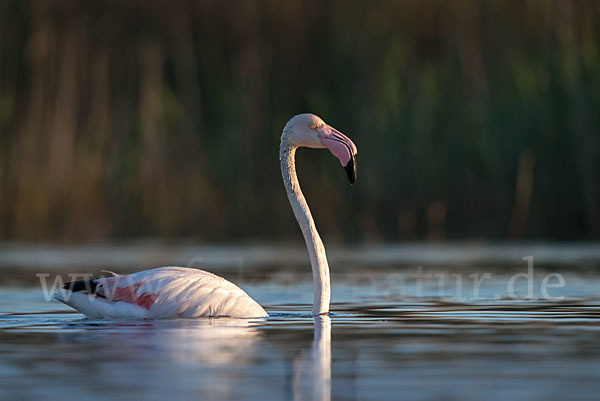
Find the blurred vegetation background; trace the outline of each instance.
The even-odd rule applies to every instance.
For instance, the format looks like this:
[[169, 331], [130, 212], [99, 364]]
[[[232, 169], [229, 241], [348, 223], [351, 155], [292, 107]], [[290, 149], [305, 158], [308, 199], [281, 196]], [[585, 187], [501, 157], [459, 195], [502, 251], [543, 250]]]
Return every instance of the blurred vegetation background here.
[[357, 185], [350, 187], [338, 162], [326, 151], [299, 151], [299, 176], [321, 232], [330, 241], [369, 241], [474, 239], [507, 240], [534, 239], [583, 240], [600, 239], [600, 1], [358, 1], [336, 0], [306, 1], [47, 1], [1, 0], [0, 5], [0, 240], [86, 241], [140, 236], [192, 237], [207, 241], [296, 238], [300, 235], [282, 187], [278, 161], [278, 146], [282, 127], [293, 114], [311, 111], [352, 138], [359, 148]]

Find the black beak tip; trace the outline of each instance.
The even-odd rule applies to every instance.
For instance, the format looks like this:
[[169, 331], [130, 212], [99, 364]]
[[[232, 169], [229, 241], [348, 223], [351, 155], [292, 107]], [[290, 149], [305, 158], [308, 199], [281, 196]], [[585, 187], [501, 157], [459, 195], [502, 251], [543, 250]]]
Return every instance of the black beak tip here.
[[348, 161], [348, 162], [346, 166], [344, 168], [346, 171], [349, 180], [351, 184], [354, 184], [356, 180], [357, 175], [356, 166], [356, 162], [354, 156]]

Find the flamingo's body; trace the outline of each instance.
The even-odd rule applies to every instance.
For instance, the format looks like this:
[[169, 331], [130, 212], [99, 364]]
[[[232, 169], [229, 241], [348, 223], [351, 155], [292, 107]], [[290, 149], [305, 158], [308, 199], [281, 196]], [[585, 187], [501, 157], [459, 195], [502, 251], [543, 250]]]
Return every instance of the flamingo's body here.
[[[68, 291], [69, 298], [62, 301], [90, 317], [97, 318], [132, 318], [149, 319], [178, 317], [191, 318], [204, 316], [263, 317], [268, 315], [260, 305], [234, 284], [216, 275], [199, 269], [179, 267], [161, 267], [142, 271], [129, 275], [115, 275], [111, 277], [96, 279], [89, 282], [90, 288], [79, 291]], [[80, 283], [85, 287], [86, 281]]]
[[[127, 276], [115, 274], [111, 277], [80, 281], [66, 284], [63, 290], [55, 295], [56, 299], [76, 309], [89, 317], [114, 319], [125, 318], [141, 319], [214, 316], [226, 316], [238, 318], [264, 317], [269, 315], [260, 305], [234, 284], [214, 274], [197, 269], [178, 267], [163, 267], [141, 271]], [[306, 242], [313, 272], [314, 292], [313, 315], [329, 313], [330, 293], [329, 269], [324, 246], [317, 231], [306, 201], [300, 189], [295, 170], [295, 152], [298, 147], [327, 148], [336, 156], [347, 171], [349, 180], [353, 183], [356, 177], [355, 157], [357, 149], [350, 139], [326, 124], [318, 117], [311, 114], [301, 114], [294, 117], [286, 124], [281, 138], [280, 157], [282, 176], [289, 200]]]

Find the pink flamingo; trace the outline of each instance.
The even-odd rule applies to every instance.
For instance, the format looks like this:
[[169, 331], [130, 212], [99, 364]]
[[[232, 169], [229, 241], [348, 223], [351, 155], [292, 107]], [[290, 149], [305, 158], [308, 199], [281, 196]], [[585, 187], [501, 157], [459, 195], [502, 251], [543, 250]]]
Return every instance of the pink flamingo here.
[[[212, 273], [193, 268], [175, 267], [161, 267], [122, 276], [114, 273], [112, 277], [84, 280], [68, 283], [55, 295], [56, 299], [93, 318], [139, 318], [144, 319], [181, 317], [226, 316], [238, 318], [267, 317], [267, 313], [260, 305], [236, 285]], [[345, 169], [351, 184], [356, 180], [356, 147], [350, 139], [313, 114], [299, 114], [290, 119], [283, 129], [280, 148], [280, 158], [282, 177], [288, 198], [305, 240], [312, 268], [314, 288], [313, 316], [329, 313], [330, 295], [330, 273], [324, 246], [317, 230], [306, 200], [301, 191], [295, 168], [295, 152], [299, 147], [328, 148]]]

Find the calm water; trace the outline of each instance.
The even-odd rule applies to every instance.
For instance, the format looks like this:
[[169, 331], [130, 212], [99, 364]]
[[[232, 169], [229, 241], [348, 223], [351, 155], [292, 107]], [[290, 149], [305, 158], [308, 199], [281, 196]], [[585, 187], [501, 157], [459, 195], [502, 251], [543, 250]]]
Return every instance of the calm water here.
[[[127, 399], [208, 399], [229, 400], [310, 399], [525, 400], [597, 400], [600, 393], [600, 272], [594, 260], [573, 260], [537, 268], [533, 272], [529, 284], [525, 260], [479, 267], [467, 264], [410, 266], [376, 262], [350, 265], [333, 265], [333, 303], [331, 316], [317, 319], [309, 317], [312, 292], [308, 266], [212, 268], [240, 284], [273, 315], [266, 319], [209, 319], [149, 321], [92, 321], [56, 302], [47, 302], [34, 268], [4, 266], [0, 290], [0, 400]], [[541, 285], [549, 273], [561, 274], [565, 285], [548, 288], [544, 298]], [[68, 273], [49, 264], [37, 272], [48, 272], [51, 278]], [[491, 275], [476, 288], [473, 282], [486, 273]], [[516, 273], [524, 274], [515, 280], [512, 293], [507, 285]], [[558, 278], [552, 276], [546, 283], [558, 283]]]

